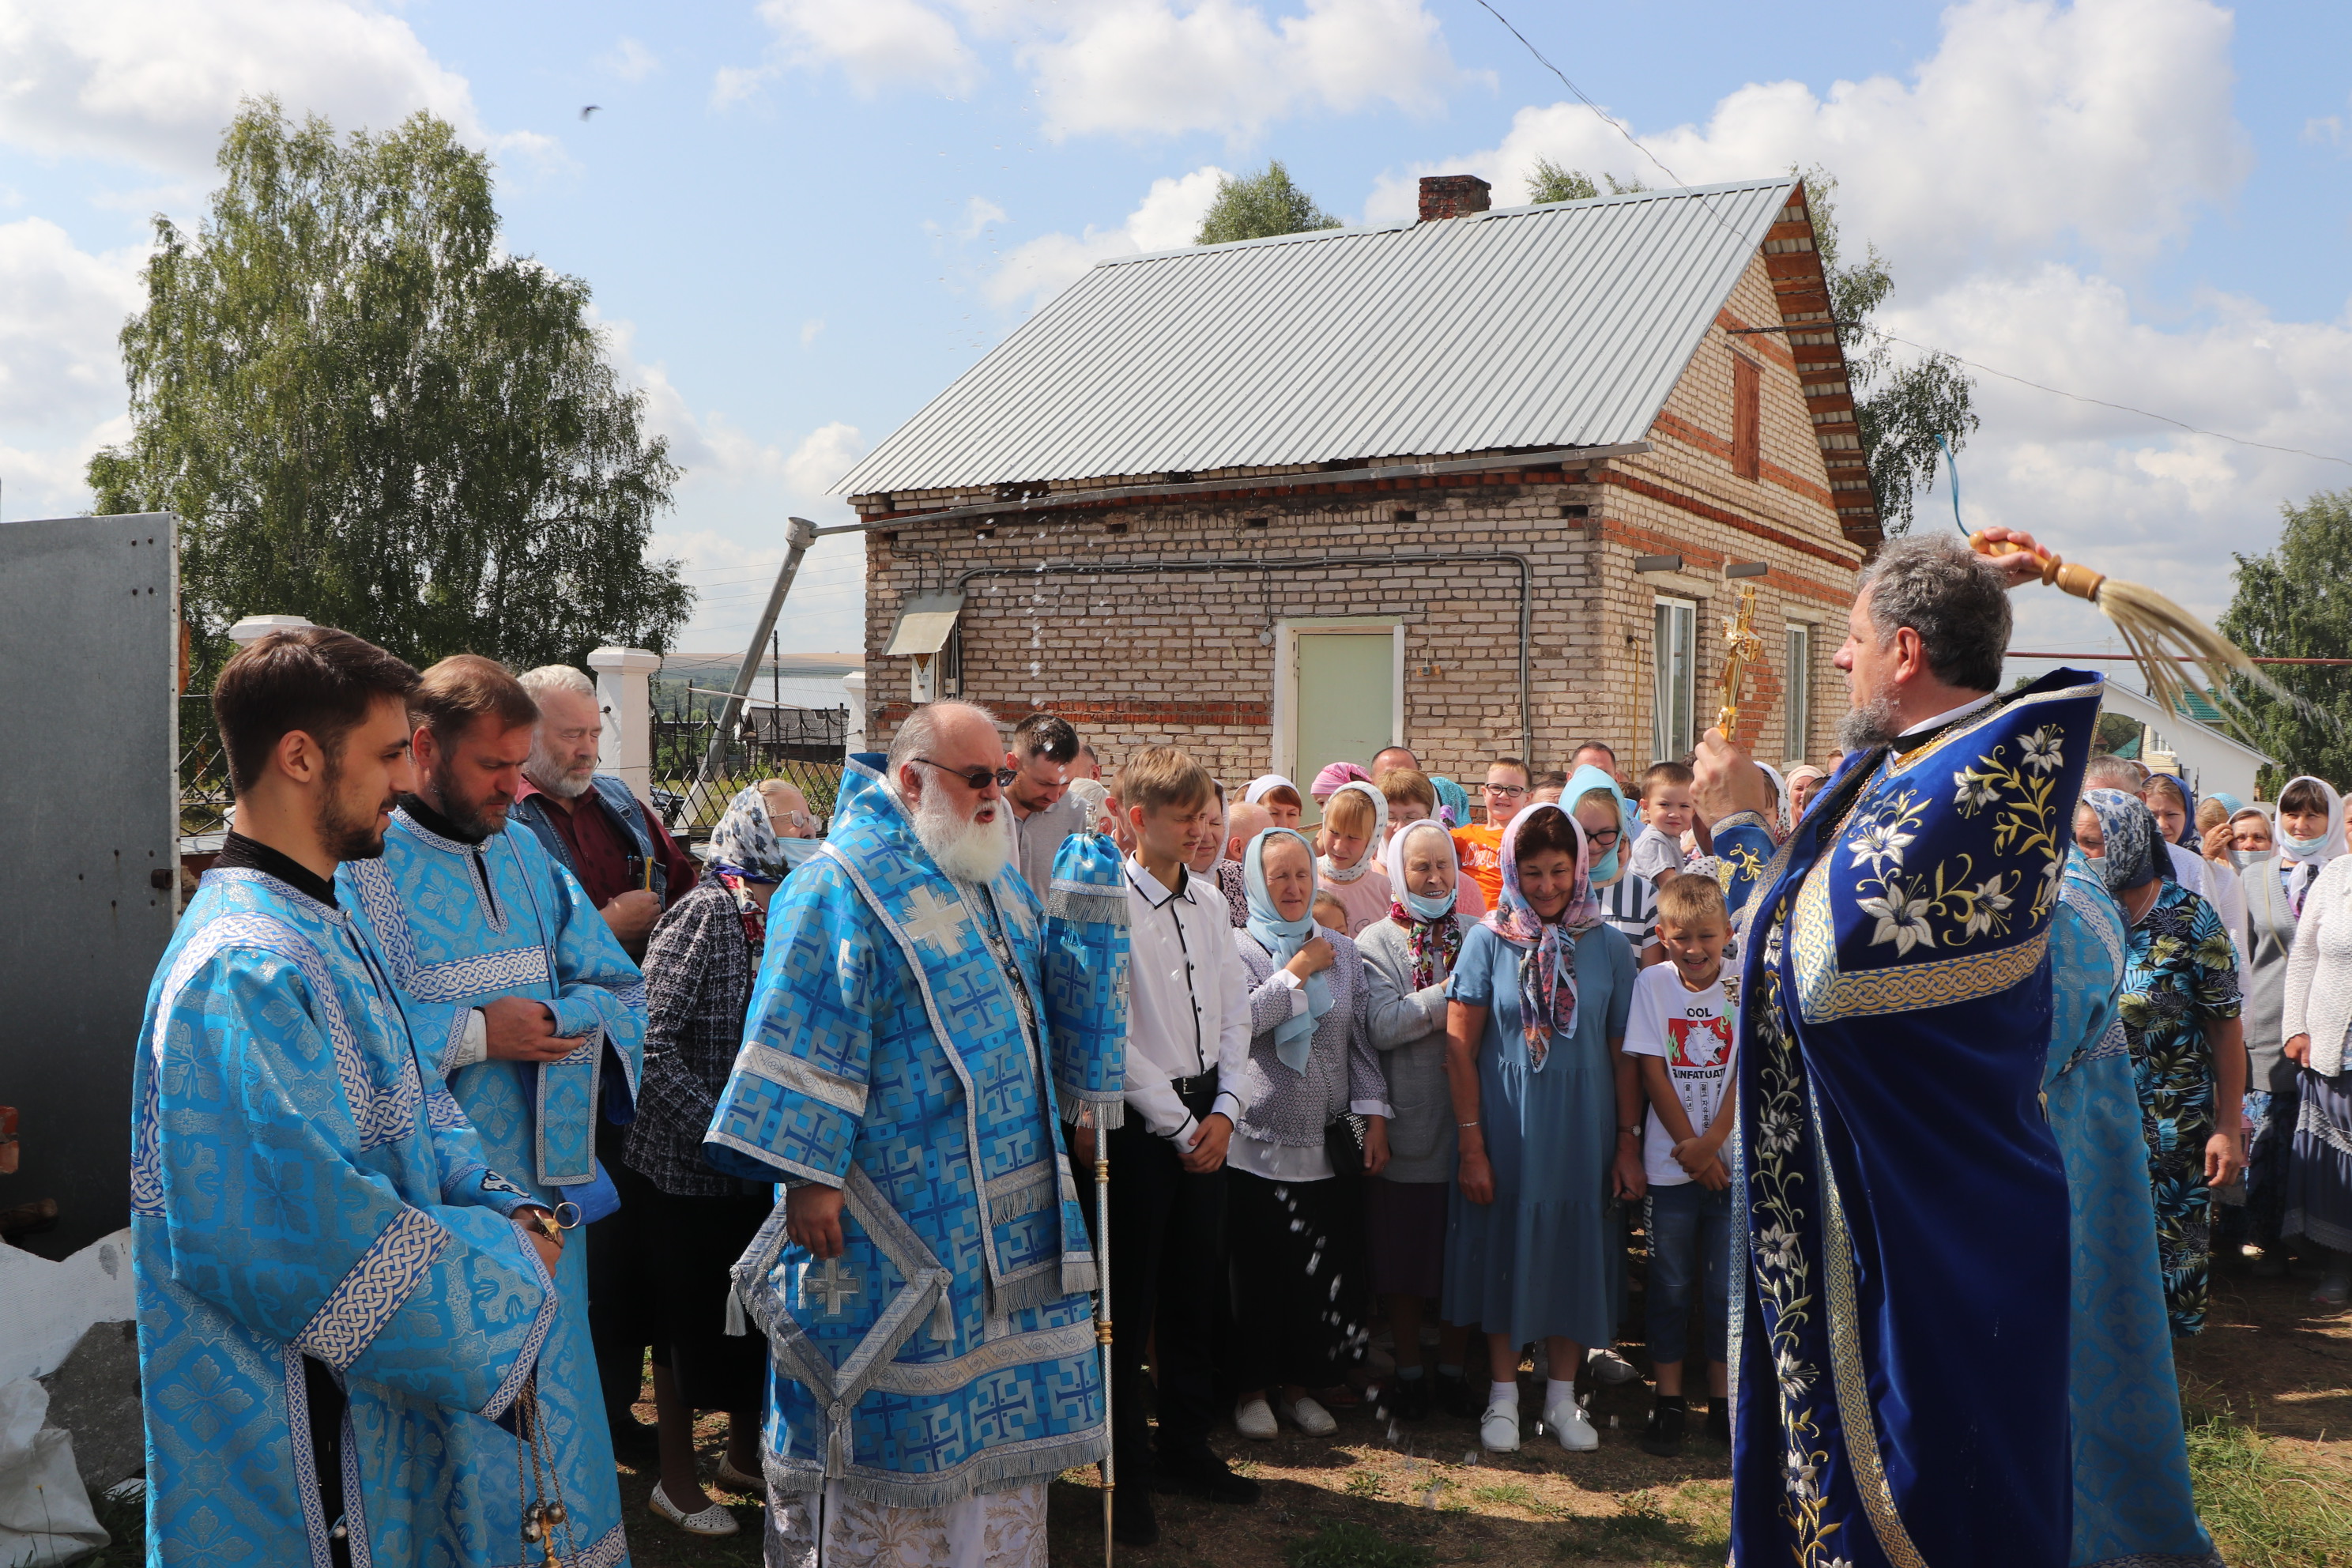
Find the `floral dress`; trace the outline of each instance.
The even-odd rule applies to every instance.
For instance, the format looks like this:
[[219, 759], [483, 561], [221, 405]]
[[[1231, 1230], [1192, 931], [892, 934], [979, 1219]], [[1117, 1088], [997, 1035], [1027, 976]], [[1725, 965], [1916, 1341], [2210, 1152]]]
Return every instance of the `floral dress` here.
[[2215, 1130], [2213, 1064], [2204, 1034], [2205, 1024], [2239, 1017], [2242, 1005], [2233, 948], [2218, 915], [2205, 900], [2167, 878], [2155, 902], [2131, 930], [2128, 968], [2120, 1005], [2148, 1151], [2151, 1188], [2168, 1318], [2177, 1337], [2200, 1332], [2207, 1311], [2212, 1194], [2204, 1178], [2205, 1144]]

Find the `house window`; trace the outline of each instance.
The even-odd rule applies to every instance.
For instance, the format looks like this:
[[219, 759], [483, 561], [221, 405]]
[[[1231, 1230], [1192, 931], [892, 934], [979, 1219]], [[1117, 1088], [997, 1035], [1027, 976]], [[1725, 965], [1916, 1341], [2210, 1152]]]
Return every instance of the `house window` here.
[[1654, 604], [1654, 760], [1681, 760], [1696, 749], [1695, 716], [1697, 605], [1687, 599], [1659, 597]]
[[1741, 356], [1734, 355], [1732, 463], [1736, 476], [1753, 480], [1760, 476], [1760, 369], [1755, 362]]
[[1810, 742], [1812, 626], [1794, 623], [1788, 625], [1785, 671], [1787, 729], [1784, 756], [1792, 762], [1807, 760]]

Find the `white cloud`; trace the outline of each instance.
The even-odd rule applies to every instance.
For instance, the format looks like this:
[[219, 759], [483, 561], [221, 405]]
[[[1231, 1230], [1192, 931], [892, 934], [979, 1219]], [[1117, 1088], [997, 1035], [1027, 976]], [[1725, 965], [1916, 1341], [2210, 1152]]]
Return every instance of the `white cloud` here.
[[826, 323], [823, 317], [815, 317], [804, 321], [800, 329], [799, 335], [801, 344], [805, 349], [810, 348], [823, 332]]
[[117, 339], [125, 319], [144, 303], [139, 270], [146, 257], [143, 246], [98, 255], [81, 251], [56, 224], [36, 217], [0, 226], [0, 473], [8, 517], [65, 515], [84, 510], [89, 500], [82, 471], [92, 451], [130, 435]]
[[1447, 92], [1486, 73], [1465, 73], [1453, 61], [1437, 18], [1418, 0], [1303, 0], [1303, 8], [1283, 15], [1241, 0], [951, 0], [952, 9], [915, 0], [762, 0], [758, 12], [777, 36], [767, 60], [756, 68], [730, 67], [717, 72], [713, 99], [722, 105], [748, 96], [785, 66], [838, 67], [861, 94], [903, 86], [959, 97], [971, 90], [986, 72], [971, 39], [1008, 43], [1043, 109], [1045, 133], [1055, 139], [1092, 133], [1168, 135], [1205, 131], [1243, 142], [1277, 121], [1308, 111], [1347, 113], [1385, 105], [1423, 116], [1440, 110]]
[[342, 127], [388, 128], [419, 109], [432, 110], [478, 143], [483, 138], [466, 80], [436, 62], [405, 22], [372, 5], [335, 0], [109, 0], [103, 4], [55, 4], [48, 0], [0, 0], [0, 141], [46, 156], [95, 156], [187, 174], [210, 169], [221, 132], [245, 97], [275, 93], [290, 114], [322, 113]]
[[1465, 77], [1453, 61], [1438, 22], [1417, 0], [1307, 0], [1303, 13], [1270, 17], [1263, 8], [1232, 0], [1199, 0], [1186, 6], [1162, 0], [1107, 0], [1101, 4], [1043, 11], [1022, 33], [1017, 57], [1034, 77], [1050, 137], [1104, 132], [1136, 134], [1220, 133], [1236, 142], [1254, 137], [1271, 122], [1307, 111], [1351, 112], [1386, 104], [1416, 115], [1433, 114]]
[[[2226, 198], [2252, 166], [2248, 138], [2231, 116], [2231, 15], [2206, 0], [2082, 0], [2064, 9], [2040, 0], [1969, 0], [1946, 11], [1940, 47], [1903, 82], [1886, 75], [1833, 85], [1823, 97], [1795, 81], [1748, 85], [1720, 100], [1704, 127], [1685, 125], [1640, 140], [1686, 183], [1754, 178], [1819, 162], [1840, 179], [1841, 220], [1887, 250], [1904, 288], [1937, 287], [1984, 261], [2028, 258], [2073, 235], [2119, 264], [2138, 263], [2183, 236], [2201, 208]], [[1498, 203], [1519, 203], [1537, 158], [1666, 184], [1662, 172], [1580, 103], [1523, 108], [1498, 146], [1424, 164], [1380, 183], [1366, 208], [1375, 221], [1412, 216], [1417, 174], [1472, 172], [1496, 184]]]
[[614, 47], [598, 60], [599, 68], [620, 80], [633, 83], [640, 81], [660, 68], [660, 61], [653, 52], [634, 37], [624, 36], [618, 39]]
[[915, 0], [762, 0], [757, 13], [776, 36], [766, 61], [758, 68], [724, 68], [717, 73], [713, 100], [720, 106], [746, 98], [786, 66], [839, 68], [861, 94], [871, 95], [887, 87], [905, 86], [927, 89], [959, 98], [977, 85], [983, 73], [980, 61], [948, 18]]
[[1089, 226], [1080, 237], [1053, 232], [1026, 242], [1011, 252], [983, 285], [984, 296], [1001, 307], [1026, 300], [1034, 304], [1061, 289], [1099, 260], [1117, 256], [1150, 253], [1191, 245], [1226, 172], [1215, 165], [1205, 165], [1184, 175], [1156, 179], [1142, 201], [1118, 227], [1105, 231]]

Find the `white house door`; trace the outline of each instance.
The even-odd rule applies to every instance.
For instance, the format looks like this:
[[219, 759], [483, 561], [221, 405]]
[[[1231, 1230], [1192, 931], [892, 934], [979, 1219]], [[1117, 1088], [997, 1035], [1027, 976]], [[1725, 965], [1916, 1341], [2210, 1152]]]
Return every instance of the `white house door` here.
[[[1397, 718], [1394, 709], [1397, 640], [1391, 627], [1298, 631], [1294, 637], [1296, 714], [1295, 780], [1305, 795], [1318, 773], [1333, 762], [1350, 761], [1368, 767], [1373, 755], [1394, 742]], [[1306, 802], [1309, 822], [1318, 819], [1311, 799]]]

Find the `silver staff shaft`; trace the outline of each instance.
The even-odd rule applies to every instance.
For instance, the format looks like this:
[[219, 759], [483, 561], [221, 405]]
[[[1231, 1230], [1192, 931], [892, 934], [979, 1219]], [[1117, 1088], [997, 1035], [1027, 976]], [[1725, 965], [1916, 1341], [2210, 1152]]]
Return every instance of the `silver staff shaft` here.
[[[1101, 1363], [1107, 1433], [1111, 1430], [1113, 1322], [1111, 1313], [1108, 1189], [1109, 1171], [1108, 1131], [1097, 1127], [1095, 1133], [1096, 1237], [1098, 1285], [1097, 1327]], [[1101, 1464], [1103, 1503], [1104, 1558], [1106, 1568], [1110, 1568], [1113, 1550], [1112, 1514], [1115, 1486], [1115, 1458], [1112, 1447], [1107, 1447]]]

